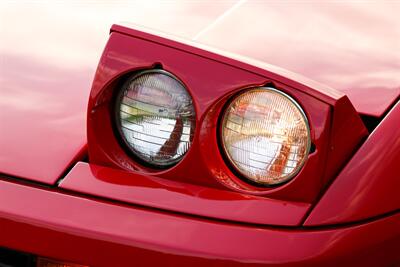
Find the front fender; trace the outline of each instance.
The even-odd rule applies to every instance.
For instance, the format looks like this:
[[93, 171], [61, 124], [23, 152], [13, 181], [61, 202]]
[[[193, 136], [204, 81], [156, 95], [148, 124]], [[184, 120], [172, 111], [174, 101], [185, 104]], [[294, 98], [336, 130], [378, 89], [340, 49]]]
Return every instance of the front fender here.
[[400, 196], [399, 192], [400, 184], [400, 177], [399, 170], [396, 168], [400, 166], [400, 100], [372, 133], [345, 167], [340, 173], [315, 207], [305, 222], [306, 226], [323, 225], [354, 222], [398, 211], [400, 207]]

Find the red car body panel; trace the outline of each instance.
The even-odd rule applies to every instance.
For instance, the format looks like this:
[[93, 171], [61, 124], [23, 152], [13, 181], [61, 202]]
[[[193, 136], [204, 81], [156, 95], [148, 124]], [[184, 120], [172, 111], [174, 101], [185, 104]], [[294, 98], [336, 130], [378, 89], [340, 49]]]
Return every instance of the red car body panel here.
[[56, 180], [60, 178], [68, 167], [73, 163], [75, 158], [80, 158], [86, 147], [86, 129], [85, 124], [88, 93], [92, 77], [90, 71], [84, 69], [66, 71], [29, 59], [13, 55], [4, 55], [1, 62], [0, 71], [2, 77], [0, 92], [0, 173], [34, 180], [41, 183], [54, 184]]
[[234, 192], [178, 182], [147, 175], [137, 174], [133, 176], [128, 172], [100, 166], [78, 163], [58, 186], [68, 190], [134, 204], [189, 214], [248, 223], [291, 226], [300, 225], [311, 204], [284, 201], [264, 198], [259, 196], [247, 195]]
[[341, 172], [316, 206], [305, 222], [305, 225], [316, 225], [345, 223], [363, 220], [369, 218], [398, 210], [400, 207], [400, 194], [397, 192], [400, 187], [400, 174], [396, 167], [400, 166], [400, 103], [399, 101], [377, 128], [369, 137]]
[[[398, 3], [369, 3], [364, 5], [340, 3], [268, 3], [239, 1], [233, 3], [222, 1], [214, 4], [198, 2], [168, 4], [160, 3], [158, 9], [140, 2], [93, 8], [89, 5], [78, 8], [73, 4], [47, 3], [47, 8], [34, 4], [0, 4], [0, 17], [10, 26], [1, 27], [0, 60], [0, 246], [48, 257], [93, 266], [124, 266], [132, 264], [159, 266], [233, 266], [237, 265], [300, 266], [400, 266], [400, 200], [396, 191], [399, 187], [397, 167], [399, 160], [399, 104], [388, 114], [400, 97], [400, 71]], [[87, 103], [96, 66], [107, 38], [109, 25], [122, 19], [131, 21], [190, 39], [181, 44], [168, 34], [157, 36], [114, 25], [112, 37], [121, 40], [114, 45], [129, 53], [103, 54], [93, 86], [90, 107], [103, 108], [97, 94], [117, 75], [133, 70], [132, 66], [150, 67], [155, 63], [149, 46], [141, 59], [128, 44], [144, 44], [150, 39], [156, 50], [153, 54], [168, 60], [162, 65], [184, 74], [183, 69], [198, 76], [181, 75], [183, 80], [200, 87], [204, 84], [205, 91], [195, 93], [199, 100], [196, 107], [204, 116], [196, 118], [205, 123], [199, 134], [203, 141], [189, 151], [190, 165], [177, 164], [175, 171], [156, 172], [134, 164], [125, 155], [117, 164], [105, 153], [100, 153], [105, 146], [118, 147], [114, 135], [94, 130], [89, 117], [89, 137], [85, 133]], [[219, 112], [229, 94], [219, 95], [206, 87], [221, 85], [219, 93], [241, 89], [236, 87], [262, 84], [271, 80], [294, 94], [312, 116], [311, 125], [317, 151], [309, 156], [308, 169], [283, 187], [259, 192], [228, 188], [222, 183], [209, 182], [204, 177], [225, 178], [216, 167], [229, 171], [218, 154], [217, 137], [208, 134], [216, 129]], [[366, 132], [353, 106], [359, 114], [383, 120], [362, 144]], [[190, 55], [203, 57], [202, 66], [185, 64], [181, 51], [189, 50]], [[91, 142], [89, 163], [75, 163], [88, 156], [87, 141]], [[268, 65], [264, 61], [288, 69], [311, 79]], [[208, 109], [216, 96], [221, 100], [215, 109]], [[204, 44], [221, 50], [203, 51]], [[95, 137], [107, 140], [96, 147]], [[230, 70], [220, 76], [215, 70]], [[163, 54], [170, 49], [181, 52]], [[31, 22], [21, 24], [21, 17]], [[114, 156], [123, 155], [119, 149]]]
[[355, 107], [360, 113], [378, 117], [382, 116], [388, 108], [400, 96], [400, 56], [398, 52], [400, 44], [398, 11], [400, 7], [399, 2], [381, 3], [376, 2], [362, 3], [351, 2], [347, 3], [318, 2], [301, 3], [247, 1], [231, 10], [226, 16], [195, 36], [196, 41], [227, 51], [243, 55], [276, 65], [303, 75], [314, 80], [346, 93]]
[[[111, 24], [121, 20], [130, 21], [167, 32], [233, 53], [239, 54], [273, 64], [298, 73], [346, 93], [358, 112], [380, 118], [400, 95], [400, 81], [398, 45], [398, 30], [400, 26], [397, 17], [398, 3], [369, 3], [365, 5], [354, 3], [312, 3], [308, 4], [245, 2], [230, 9], [236, 2], [223, 1], [212, 3], [193, 2], [169, 4], [160, 2], [158, 8], [146, 3], [121, 3], [117, 6], [97, 6], [60, 3], [27, 3], [23, 4], [4, 2], [1, 24], [13, 27], [1, 27], [2, 36], [1, 49], [1, 80], [0, 147], [8, 156], [0, 156], [0, 172], [45, 183], [52, 184], [61, 176], [86, 142], [84, 126], [87, 98], [97, 63], [107, 38], [107, 32]], [[33, 31], [36, 37], [22, 43]], [[20, 17], [29, 20], [29, 24], [21, 23]], [[24, 133], [29, 127], [29, 138]], [[262, 25], [262, 34], [256, 25]], [[316, 19], [322, 23], [313, 23]], [[110, 7], [114, 12], [109, 14]]]
[[293, 266], [380, 266], [400, 261], [398, 250], [400, 230], [399, 226], [400, 214], [357, 225], [349, 225], [345, 227], [321, 229], [295, 229], [275, 228], [227, 223], [167, 213], [150, 209], [144, 209], [92, 198], [7, 182], [0, 180], [0, 245], [49, 257], [94, 266], [129, 266], [133, 264], [144, 266], [212, 266], [259, 265], [263, 264]]

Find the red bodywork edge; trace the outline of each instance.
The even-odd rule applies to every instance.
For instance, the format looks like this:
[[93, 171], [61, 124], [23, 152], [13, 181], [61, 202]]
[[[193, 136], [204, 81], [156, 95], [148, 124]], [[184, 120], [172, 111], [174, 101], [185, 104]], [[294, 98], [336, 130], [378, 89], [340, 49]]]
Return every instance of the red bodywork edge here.
[[264, 198], [259, 196], [247, 195], [234, 192], [173, 181], [147, 175], [133, 174], [125, 171], [83, 163], [78, 163], [66, 177], [60, 185], [61, 188], [133, 204], [137, 204], [145, 206], [189, 214], [227, 220], [257, 224], [281, 225], [290, 226], [299, 225], [310, 205], [306, 203], [298, 203]]
[[400, 256], [398, 252], [400, 228], [398, 226], [400, 215], [395, 215], [360, 225], [356, 225], [334, 229], [292, 229], [244, 226], [237, 224], [207, 220], [172, 214], [93, 199], [82, 196], [71, 195], [48, 189], [31, 187], [0, 180], [0, 246], [28, 252], [47, 257], [94, 266], [126, 266], [132, 263], [142, 266], [240, 266], [249, 266], [263, 264], [293, 266], [376, 266], [384, 264], [393, 264], [400, 261]]
[[371, 217], [378, 216], [395, 211], [400, 209], [400, 196], [399, 192], [400, 184], [400, 176], [397, 167], [400, 166], [400, 101], [395, 106], [378, 126], [371, 134], [365, 142], [344, 168], [324, 195], [305, 222], [307, 226], [317, 225], [345, 223], [363, 220]]

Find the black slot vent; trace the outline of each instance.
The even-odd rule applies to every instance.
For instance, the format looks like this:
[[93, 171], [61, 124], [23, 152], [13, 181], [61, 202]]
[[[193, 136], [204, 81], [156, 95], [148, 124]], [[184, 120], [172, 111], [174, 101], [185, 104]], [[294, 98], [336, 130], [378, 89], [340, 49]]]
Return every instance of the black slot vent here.
[[35, 258], [33, 255], [4, 248], [0, 247], [0, 267], [34, 267], [35, 265]]
[[361, 114], [360, 116], [364, 124], [370, 133], [376, 128], [381, 121], [381, 120], [382, 119], [367, 115], [363, 115]]

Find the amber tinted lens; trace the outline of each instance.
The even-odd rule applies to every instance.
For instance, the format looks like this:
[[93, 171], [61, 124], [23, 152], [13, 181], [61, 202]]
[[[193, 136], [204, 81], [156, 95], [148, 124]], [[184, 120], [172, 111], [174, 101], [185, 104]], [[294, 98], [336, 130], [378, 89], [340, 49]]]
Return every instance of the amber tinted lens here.
[[192, 141], [195, 125], [195, 113], [191, 98], [184, 86], [174, 77], [170, 74], [164, 71], [145, 71], [131, 78], [124, 86], [118, 107], [121, 132], [126, 143], [133, 153], [145, 162], [160, 167], [173, 165], [179, 161], [189, 149]]
[[238, 95], [229, 105], [224, 115], [222, 129], [222, 139], [225, 152], [236, 169], [247, 178], [254, 182], [265, 185], [274, 185], [282, 183], [292, 178], [300, 169], [306, 160], [310, 146], [310, 133], [306, 116], [297, 103], [287, 95], [272, 88], [255, 88]]
[[39, 257], [38, 258], [36, 263], [36, 267], [87, 267], [89, 266], [79, 264], [69, 263], [61, 261], [50, 259]]

